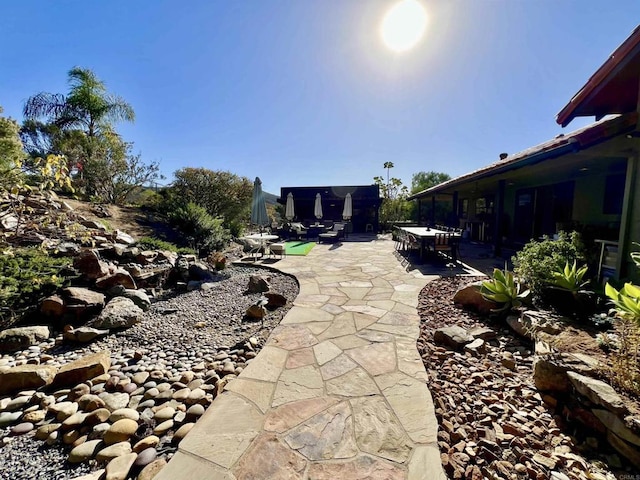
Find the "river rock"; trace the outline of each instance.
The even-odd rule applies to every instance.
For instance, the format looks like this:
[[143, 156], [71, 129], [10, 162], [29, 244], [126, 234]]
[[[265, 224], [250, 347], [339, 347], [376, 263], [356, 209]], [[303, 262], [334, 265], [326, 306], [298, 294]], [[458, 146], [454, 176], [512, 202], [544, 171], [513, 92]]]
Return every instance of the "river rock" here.
[[119, 409], [127, 408], [129, 401], [130, 396], [126, 393], [120, 392], [108, 393], [110, 392], [104, 392], [99, 394], [99, 398], [104, 401], [106, 408], [113, 412]]
[[155, 448], [160, 442], [160, 438], [155, 435], [150, 435], [137, 442], [133, 447], [133, 452], [140, 453], [144, 450], [151, 448]]
[[138, 427], [137, 422], [128, 418], [124, 418], [113, 423], [103, 438], [106, 444], [110, 445], [128, 440], [136, 431]]
[[122, 408], [114, 411], [109, 417], [109, 421], [113, 423], [119, 420], [124, 419], [128, 419], [132, 420], [136, 422], [139, 420], [140, 415], [136, 410], [129, 408]]
[[104, 447], [104, 443], [99, 439], [94, 440], [89, 440], [73, 448], [69, 453], [68, 461], [73, 464], [77, 463], [81, 463], [85, 461], [94, 457], [98, 451]]
[[161, 435], [165, 433], [171, 429], [174, 425], [174, 420], [170, 419], [159, 424], [154, 428], [153, 433], [156, 435]]
[[35, 438], [39, 440], [45, 440], [52, 432], [56, 431], [61, 427], [61, 423], [51, 423], [40, 426], [37, 430], [35, 434]]
[[155, 413], [154, 418], [158, 423], [160, 423], [173, 418], [174, 417], [176, 412], [174, 408], [170, 407], [164, 407]]
[[175, 444], [179, 444], [182, 440], [191, 430], [195, 425], [195, 423], [187, 423], [178, 428], [178, 429], [175, 433], [171, 441]]
[[130, 469], [137, 457], [137, 453], [129, 453], [117, 457], [111, 460], [106, 467], [106, 475], [105, 480], [126, 480]]
[[147, 465], [156, 460], [157, 456], [157, 451], [154, 447], [150, 447], [141, 451], [136, 459], [134, 464], [139, 467], [143, 467]]
[[114, 458], [131, 453], [131, 446], [129, 442], [123, 441], [106, 447], [101, 450], [97, 453], [96, 458], [99, 461], [109, 461]]
[[165, 459], [161, 458], [156, 460], [143, 468], [143, 469], [138, 475], [137, 480], [151, 480], [166, 466], [167, 462]]
[[33, 423], [29, 422], [24, 422], [19, 424], [18, 424], [11, 428], [11, 434], [14, 435], [22, 435], [31, 431], [35, 428], [34, 427]]

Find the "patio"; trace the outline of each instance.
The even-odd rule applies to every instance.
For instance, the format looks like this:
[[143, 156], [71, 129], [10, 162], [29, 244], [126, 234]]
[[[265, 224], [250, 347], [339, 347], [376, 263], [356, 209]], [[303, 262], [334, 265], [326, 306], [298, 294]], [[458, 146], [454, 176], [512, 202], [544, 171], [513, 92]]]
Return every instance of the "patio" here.
[[264, 261], [282, 271], [295, 275], [300, 284], [300, 293], [284, 320], [271, 334], [267, 344], [236, 380], [231, 381], [181, 444], [175, 456], [156, 478], [162, 480], [181, 478], [218, 479], [270, 478], [277, 479], [391, 478], [396, 479], [445, 479], [436, 440], [437, 425], [424, 367], [415, 345], [419, 332], [419, 319], [416, 310], [419, 291], [437, 276], [404, 267], [394, 255], [394, 243], [389, 236], [352, 235], [347, 242], [316, 245], [306, 257], [294, 256]]

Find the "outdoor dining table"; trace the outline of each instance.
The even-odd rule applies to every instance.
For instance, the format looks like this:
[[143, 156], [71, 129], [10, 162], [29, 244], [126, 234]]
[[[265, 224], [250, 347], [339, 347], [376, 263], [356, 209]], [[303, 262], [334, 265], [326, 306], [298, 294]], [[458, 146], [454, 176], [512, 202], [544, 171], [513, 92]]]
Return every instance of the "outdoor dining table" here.
[[258, 233], [256, 234], [247, 235], [240, 238], [243, 239], [247, 239], [256, 240], [261, 242], [263, 246], [267, 246], [268, 244], [273, 242], [279, 239], [279, 235], [269, 234]]
[[437, 234], [450, 234], [452, 238], [458, 239], [462, 236], [456, 232], [451, 232], [429, 227], [397, 227], [398, 229], [410, 234], [419, 239], [421, 244], [420, 251], [420, 259], [424, 260], [424, 253], [429, 243], [435, 240]]
[[255, 240], [260, 242], [265, 251], [269, 244], [274, 242], [279, 239], [278, 235], [262, 233], [257, 233], [255, 234], [247, 235], [239, 238], [242, 239], [246, 239]]

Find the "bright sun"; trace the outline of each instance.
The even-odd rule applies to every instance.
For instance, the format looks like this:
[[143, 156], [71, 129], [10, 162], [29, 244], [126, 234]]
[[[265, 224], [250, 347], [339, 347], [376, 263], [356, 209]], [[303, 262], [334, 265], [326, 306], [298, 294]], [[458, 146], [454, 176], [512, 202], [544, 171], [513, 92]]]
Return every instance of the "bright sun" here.
[[380, 31], [384, 44], [393, 51], [402, 52], [410, 49], [416, 45], [422, 37], [426, 29], [427, 15], [423, 6], [416, 0], [401, 0], [389, 9], [384, 18], [380, 27]]

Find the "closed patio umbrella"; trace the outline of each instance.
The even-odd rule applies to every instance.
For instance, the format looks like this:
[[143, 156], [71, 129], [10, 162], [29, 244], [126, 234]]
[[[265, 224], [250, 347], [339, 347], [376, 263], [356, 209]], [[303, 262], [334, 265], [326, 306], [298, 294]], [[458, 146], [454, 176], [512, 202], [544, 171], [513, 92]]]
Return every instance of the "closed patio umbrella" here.
[[285, 216], [287, 220], [291, 220], [293, 219], [295, 215], [293, 194], [290, 191], [287, 197], [285, 212]]
[[352, 198], [350, 193], [347, 193], [344, 204], [343, 212], [342, 214], [343, 220], [350, 220], [352, 216]]
[[316, 195], [314, 207], [314, 215], [319, 221], [323, 216], [321, 197], [320, 193], [317, 193]]
[[251, 224], [260, 226], [260, 230], [262, 231], [262, 227], [270, 224], [270, 220], [267, 213], [264, 195], [262, 189], [262, 184], [260, 179], [257, 176], [254, 183], [252, 199], [251, 218]]

